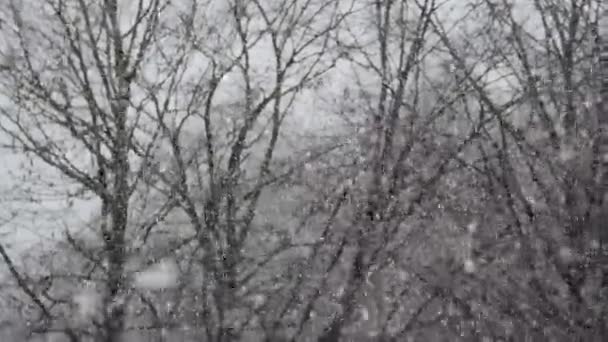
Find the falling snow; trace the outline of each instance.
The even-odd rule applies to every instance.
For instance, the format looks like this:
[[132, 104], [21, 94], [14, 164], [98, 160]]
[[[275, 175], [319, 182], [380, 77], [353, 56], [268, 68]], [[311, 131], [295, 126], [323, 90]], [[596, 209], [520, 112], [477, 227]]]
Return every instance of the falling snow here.
[[574, 251], [570, 247], [566, 246], [561, 246], [559, 250], [559, 256], [562, 262], [566, 263], [570, 263], [576, 260], [576, 255]]
[[361, 318], [363, 321], [367, 321], [371, 318], [369, 317], [370, 315], [368, 309], [363, 307], [363, 308], [360, 309]]
[[84, 319], [89, 318], [95, 315], [98, 311], [100, 307], [101, 303], [101, 295], [95, 290], [91, 288], [87, 288], [82, 290], [74, 296], [73, 300], [76, 305], [77, 312], [79, 317]]
[[471, 259], [466, 259], [464, 262], [464, 271], [467, 273], [472, 273], [476, 272], [476, 266], [473, 260]]
[[[0, 194], [0, 341], [25, 341], [28, 333], [50, 342], [56, 333], [73, 341], [387, 341], [533, 341], [606, 340], [606, 234], [602, 229], [606, 223], [608, 143], [608, 40], [608, 5], [603, 1], [478, 1], [474, 0], [406, 1], [267, 0], [257, 1], [153, 1], [0, 1], [0, 143], [2, 160]], [[27, 329], [18, 335], [9, 330], [21, 324]]]
[[563, 146], [561, 147], [559, 157], [562, 162], [566, 162], [571, 160], [575, 158], [577, 153], [575, 149], [571, 146], [567, 145], [568, 146]]
[[136, 273], [134, 283], [135, 287], [142, 289], [155, 290], [173, 288], [177, 286], [178, 282], [179, 271], [177, 266], [173, 260], [164, 260], [150, 267], [143, 271]]
[[474, 220], [468, 224], [467, 227], [468, 232], [472, 234], [476, 232], [478, 227], [478, 222], [475, 220]]

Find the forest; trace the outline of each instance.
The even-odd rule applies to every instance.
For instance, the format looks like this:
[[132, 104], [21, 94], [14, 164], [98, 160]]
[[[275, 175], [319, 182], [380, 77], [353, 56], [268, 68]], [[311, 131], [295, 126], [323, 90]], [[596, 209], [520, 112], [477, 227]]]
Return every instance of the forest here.
[[0, 0], [0, 341], [81, 342], [382, 341], [602, 341], [608, 338], [608, 13], [601, 0]]

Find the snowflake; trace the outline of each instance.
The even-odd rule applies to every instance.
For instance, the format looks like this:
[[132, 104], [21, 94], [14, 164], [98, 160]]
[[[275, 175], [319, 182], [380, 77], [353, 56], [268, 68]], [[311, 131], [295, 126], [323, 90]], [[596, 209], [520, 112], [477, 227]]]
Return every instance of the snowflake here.
[[136, 287], [144, 289], [165, 289], [177, 286], [178, 276], [179, 271], [177, 265], [172, 261], [166, 260], [150, 267], [146, 270], [140, 272], [135, 275], [135, 280], [134, 282]]
[[600, 248], [600, 244], [598, 240], [596, 239], [592, 239], [594, 240], [591, 240], [590, 244], [590, 248], [596, 250], [594, 249], [598, 249]]
[[464, 262], [464, 271], [467, 273], [474, 273], [476, 270], [476, 266], [473, 260], [469, 259], [466, 259]]
[[566, 246], [562, 246], [559, 250], [559, 256], [562, 261], [566, 263], [569, 263], [575, 260], [575, 255], [574, 251], [570, 248]]
[[570, 161], [576, 157], [576, 153], [575, 149], [570, 146], [563, 146], [560, 150], [559, 156], [561, 161], [564, 162]]
[[477, 230], [478, 222], [475, 220], [471, 221], [467, 227], [469, 233], [475, 233]]
[[369, 311], [365, 308], [361, 308], [360, 310], [361, 316], [363, 321], [368, 321], [369, 319]]
[[252, 299], [255, 306], [255, 307], [259, 307], [264, 304], [265, 300], [266, 300], [265, 296], [261, 294], [254, 295]]
[[86, 288], [80, 292], [75, 295], [73, 299], [76, 305], [78, 314], [80, 318], [88, 318], [94, 315], [97, 311], [100, 305], [101, 301], [101, 296], [94, 290], [90, 288]]

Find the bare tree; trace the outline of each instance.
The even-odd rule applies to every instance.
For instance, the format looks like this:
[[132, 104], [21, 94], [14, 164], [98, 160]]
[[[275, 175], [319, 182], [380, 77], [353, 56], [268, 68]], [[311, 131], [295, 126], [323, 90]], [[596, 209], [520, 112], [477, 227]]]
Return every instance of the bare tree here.
[[[478, 153], [466, 163], [477, 166], [480, 176], [488, 180], [480, 188], [498, 207], [493, 225], [501, 228], [490, 230], [502, 238], [479, 235], [476, 239], [478, 258], [489, 260], [479, 286], [488, 286], [491, 279], [497, 279], [484, 292], [484, 304], [494, 309], [497, 321], [505, 320], [520, 327], [519, 332], [542, 338], [557, 336], [561, 338], [598, 338], [606, 323], [595, 307], [601, 289], [596, 278], [597, 272], [604, 273], [598, 263], [601, 258], [598, 248], [601, 234], [596, 227], [604, 212], [596, 191], [600, 158], [598, 142], [601, 136], [595, 123], [602, 120], [594, 107], [595, 78], [589, 73], [593, 69], [594, 29], [598, 19], [599, 1], [536, 1], [524, 9], [505, 2], [472, 2], [471, 15], [483, 13], [486, 20], [467, 32], [465, 20], [460, 23], [467, 36], [455, 34], [439, 21], [434, 21], [433, 29], [440, 37], [456, 69], [465, 75], [463, 82], [485, 114], [492, 118], [493, 124], [483, 131]], [[478, 65], [482, 63], [492, 70], [491, 78], [479, 78]], [[512, 253], [518, 256], [508, 263], [510, 269], [493, 263]], [[506, 274], [499, 282], [495, 271], [502, 268]], [[490, 248], [499, 244], [507, 248], [498, 253]], [[489, 49], [473, 49], [482, 44]]]
[[[172, 38], [184, 47], [176, 53], [169, 48], [159, 48], [158, 53], [166, 64], [174, 63], [175, 70], [160, 87], [166, 90], [159, 95], [156, 85], [140, 84], [153, 105], [146, 114], [161, 128], [160, 138], [166, 160], [161, 162], [154, 174], [162, 193], [175, 195], [180, 209], [175, 215], [185, 217], [197, 244], [191, 251], [192, 267], [204, 278], [190, 287], [189, 294], [198, 296], [201, 305], [194, 309], [196, 327], [203, 330], [209, 341], [225, 341], [244, 338], [246, 331], [260, 329], [256, 322], [264, 314], [252, 298], [272, 296], [269, 282], [276, 282], [273, 263], [297, 247], [290, 237], [289, 227], [274, 227], [276, 220], [257, 216], [271, 205], [281, 205], [272, 197], [287, 192], [280, 187], [299, 168], [324, 152], [300, 156], [279, 146], [290, 143], [291, 138], [281, 134], [284, 124], [288, 130], [297, 130], [289, 116], [296, 102], [303, 94], [321, 83], [325, 74], [334, 68], [339, 52], [335, 44], [336, 30], [350, 11], [347, 1], [259, 1], [247, 2], [238, 0], [229, 2], [191, 2], [188, 12], [179, 17], [185, 31], [175, 31]], [[193, 303], [182, 297], [184, 309]]]
[[[429, 282], [427, 273], [421, 264], [426, 258], [442, 263], [435, 247], [450, 245], [440, 241], [447, 234], [425, 227], [442, 224], [432, 219], [432, 215], [441, 215], [435, 204], [450, 192], [443, 189], [448, 175], [459, 169], [456, 157], [477, 137], [477, 127], [485, 121], [463, 124], [461, 131], [453, 133], [450, 126], [458, 122], [448, 113], [456, 108], [463, 96], [453, 81], [424, 69], [424, 63], [433, 59], [427, 56], [437, 47], [430, 34], [431, 18], [440, 5], [432, 1], [416, 3], [378, 1], [360, 5], [360, 15], [352, 16], [352, 23], [372, 23], [361, 30], [346, 21], [341, 41], [345, 58], [355, 71], [347, 77], [355, 80], [344, 87], [343, 100], [338, 106], [344, 125], [342, 138], [350, 143], [303, 175], [312, 179], [307, 186], [318, 194], [307, 215], [322, 218], [325, 222], [310, 220], [309, 229], [314, 229], [316, 239], [300, 267], [295, 267], [294, 278], [299, 281], [288, 288], [279, 307], [280, 318], [295, 312], [292, 340], [300, 338], [304, 333], [318, 335], [319, 340], [399, 338], [426, 324], [438, 325], [441, 318], [426, 311], [445, 300], [438, 295], [443, 289]], [[420, 301], [408, 301], [409, 288], [419, 296], [427, 297]], [[358, 329], [353, 326], [368, 318], [366, 313], [378, 315]], [[397, 278], [400, 273], [409, 275], [414, 280], [405, 284]], [[438, 234], [435, 246], [424, 241], [426, 236]], [[374, 288], [372, 279], [381, 280], [389, 285]], [[462, 263], [451, 264], [462, 271]], [[321, 325], [322, 331], [314, 331], [316, 325]], [[275, 321], [274, 330], [283, 322]]]
[[[63, 230], [63, 236], [25, 259], [4, 243], [0, 243], [0, 255], [9, 277], [2, 298], [23, 309], [34, 333], [60, 333], [72, 341], [109, 341], [156, 336], [161, 339], [297, 341], [451, 339], [600, 338], [605, 332], [606, 257], [604, 224], [604, 81], [592, 76], [595, 67], [603, 73], [600, 2], [592, 0], [538, 0], [524, 4], [484, 0], [456, 1], [217, 0], [195, 1], [46, 0], [41, 3], [9, 1], [0, 6], [1, 144], [25, 161], [11, 196], [36, 211], [9, 213], [12, 219], [48, 213], [50, 200], [61, 199], [64, 213], [94, 207], [84, 223], [62, 216], [44, 216], [49, 230]], [[327, 119], [327, 129], [303, 122], [308, 117]], [[153, 270], [160, 274], [154, 286], [141, 280]], [[102, 296], [85, 299], [90, 285]]]
[[[145, 77], [144, 62], [150, 58], [150, 51], [156, 42], [159, 27], [167, 24], [161, 18], [167, 13], [167, 3], [162, 1], [142, 1], [130, 3], [111, 0], [100, 3], [84, 1], [48, 1], [40, 3], [8, 2], [4, 4], [2, 33], [8, 43], [2, 52], [5, 66], [2, 70], [2, 93], [6, 101], [2, 105], [2, 131], [8, 138], [5, 146], [26, 154], [30, 154], [61, 173], [65, 180], [78, 188], [67, 196], [76, 199], [91, 195], [99, 205], [98, 221], [94, 222], [93, 235], [101, 247], [96, 250], [83, 245], [66, 229], [67, 242], [93, 268], [87, 273], [102, 272], [102, 315], [94, 322], [92, 334], [99, 340], [118, 341], [126, 325], [126, 305], [129, 287], [125, 271], [125, 265], [132, 247], [129, 240], [160, 222], [173, 204], [171, 197], [145, 220], [134, 220], [133, 196], [152, 162], [152, 155], [159, 129], [141, 122], [146, 101], [134, 86], [135, 81]], [[56, 311], [57, 304], [65, 303], [65, 299], [54, 300], [34, 291], [31, 284], [19, 282], [26, 277], [15, 269], [12, 273], [23, 290], [37, 306], [41, 315], [39, 331], [64, 331], [74, 342], [80, 338], [68, 321], [65, 312]]]

